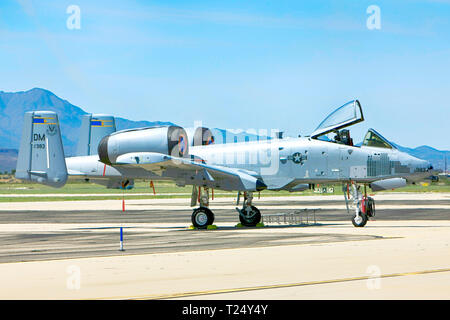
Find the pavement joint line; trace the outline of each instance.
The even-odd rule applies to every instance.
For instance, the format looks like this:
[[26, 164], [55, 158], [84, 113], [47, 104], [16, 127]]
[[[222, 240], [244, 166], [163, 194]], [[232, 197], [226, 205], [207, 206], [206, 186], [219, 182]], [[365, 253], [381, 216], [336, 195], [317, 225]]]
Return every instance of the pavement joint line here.
[[[7, 264], [17, 264], [27, 263], [48, 262], [54, 261], [77, 260], [84, 260], [102, 258], [128, 257], [137, 256], [157, 255], [162, 254], [174, 254], [189, 253], [206, 252], [217, 251], [236, 250], [244, 248], [233, 247], [228, 248], [201, 249], [197, 250], [175, 251], [147, 252], [149, 253], [124, 253], [122, 252], [109, 255], [87, 256], [79, 256], [47, 259], [37, 260], [13, 261], [9, 262], [0, 262], [0, 265]], [[388, 236], [388, 237], [368, 235], [368, 236], [372, 236], [375, 238], [362, 240], [361, 239], [347, 240], [340, 240], [333, 243], [339, 243], [358, 242], [365, 241], [384, 240], [401, 239], [405, 237], [397, 236]], [[294, 243], [290, 244], [265, 245], [246, 248], [244, 249], [256, 249], [278, 247], [301, 246], [307, 245], [311, 243]], [[208, 230], [211, 231], [217, 231], [215, 230]]]
[[[368, 276], [363, 276], [357, 277], [315, 281], [302, 282], [296, 283], [280, 284], [259, 286], [238, 288], [223, 289], [203, 291], [189, 292], [162, 295], [144, 296], [129, 298], [101, 298], [97, 300], [107, 299], [105, 300], [114, 299], [139, 300], [158, 300], [178, 298], [198, 296], [220, 294], [232, 293], [250, 291], [285, 288], [307, 286], [325, 284], [329, 284], [374, 279], [374, 277]], [[391, 278], [405, 276], [420, 275], [445, 272], [450, 272], [450, 268], [444, 268], [442, 269], [424, 270], [420, 271], [397, 273], [387, 274], [381, 275], [376, 278]]]

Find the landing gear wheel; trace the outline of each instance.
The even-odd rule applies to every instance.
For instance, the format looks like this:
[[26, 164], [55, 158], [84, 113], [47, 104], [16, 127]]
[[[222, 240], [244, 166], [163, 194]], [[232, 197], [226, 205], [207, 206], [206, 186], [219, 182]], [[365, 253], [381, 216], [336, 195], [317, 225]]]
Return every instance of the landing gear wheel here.
[[214, 221], [214, 216], [213, 212], [209, 209], [205, 207], [202, 207], [198, 208], [193, 211], [191, 219], [194, 227], [200, 229], [206, 229], [208, 225], [212, 225]]
[[368, 217], [375, 217], [375, 202], [373, 198], [369, 197], [368, 198], [367, 208], [366, 210]]
[[261, 214], [259, 210], [254, 206], [248, 206], [245, 208], [240, 210], [239, 217], [241, 224], [248, 227], [253, 227], [257, 225], [261, 220]]
[[355, 227], [364, 227], [366, 224], [368, 220], [368, 219], [367, 215], [361, 212], [360, 212], [358, 216], [355, 215], [352, 219], [352, 222]]

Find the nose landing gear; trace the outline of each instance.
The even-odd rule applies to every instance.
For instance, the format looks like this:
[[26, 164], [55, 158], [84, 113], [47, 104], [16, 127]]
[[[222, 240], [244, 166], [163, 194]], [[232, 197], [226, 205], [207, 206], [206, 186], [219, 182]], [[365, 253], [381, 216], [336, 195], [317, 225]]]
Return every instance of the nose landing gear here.
[[369, 219], [371, 217], [375, 217], [375, 202], [373, 198], [367, 196], [367, 192], [366, 185], [364, 185], [364, 195], [359, 191], [360, 187], [353, 183], [351, 191], [348, 183], [347, 186], [347, 192], [343, 192], [346, 200], [347, 209], [349, 212], [348, 203], [348, 199], [349, 201], [351, 196], [355, 212], [355, 215], [352, 219], [352, 224], [356, 227], [364, 227]]

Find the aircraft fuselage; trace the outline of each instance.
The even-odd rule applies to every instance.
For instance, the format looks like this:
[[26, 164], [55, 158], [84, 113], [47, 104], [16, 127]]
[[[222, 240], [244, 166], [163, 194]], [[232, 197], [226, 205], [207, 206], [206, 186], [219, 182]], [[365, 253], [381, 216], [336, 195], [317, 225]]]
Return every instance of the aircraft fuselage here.
[[[304, 137], [300, 138], [290, 138], [190, 147], [190, 154], [203, 159], [207, 164], [235, 168], [262, 179], [269, 189], [289, 189], [300, 183], [326, 183], [352, 181], [359, 183], [368, 183], [378, 180], [399, 177], [405, 178], [409, 181], [418, 181], [429, 175], [430, 164], [426, 160], [421, 160], [399, 150], [364, 146], [360, 147], [346, 145]], [[122, 178], [133, 179], [174, 180], [174, 177], [159, 175], [140, 168], [124, 168], [119, 165], [107, 165], [99, 161], [98, 155], [66, 158], [67, 167], [70, 176], [98, 181], [105, 179], [118, 179]]]

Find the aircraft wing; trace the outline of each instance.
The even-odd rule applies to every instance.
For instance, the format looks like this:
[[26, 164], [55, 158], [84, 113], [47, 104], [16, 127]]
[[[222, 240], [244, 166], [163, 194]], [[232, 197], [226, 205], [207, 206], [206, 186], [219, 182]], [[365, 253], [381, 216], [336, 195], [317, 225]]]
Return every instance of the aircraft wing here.
[[230, 191], [234, 190], [243, 191], [260, 191], [267, 187], [261, 180], [254, 176], [248, 171], [216, 165], [209, 165], [198, 159], [184, 158], [175, 157], [159, 153], [148, 153], [138, 152], [136, 153], [129, 153], [119, 156], [116, 161], [112, 166], [121, 172], [126, 176], [126, 171], [140, 168], [159, 176], [172, 179], [178, 182], [182, 181], [186, 184], [191, 184]]

